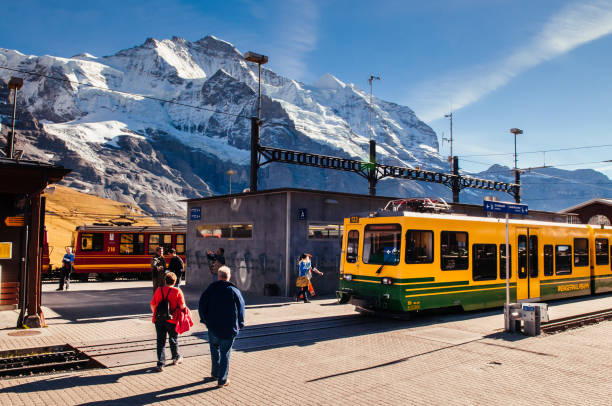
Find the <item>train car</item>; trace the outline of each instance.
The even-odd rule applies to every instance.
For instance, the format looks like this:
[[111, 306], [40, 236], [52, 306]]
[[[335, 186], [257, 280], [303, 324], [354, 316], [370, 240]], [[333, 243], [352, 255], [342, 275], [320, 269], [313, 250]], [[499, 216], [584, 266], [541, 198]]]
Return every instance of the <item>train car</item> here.
[[[506, 258], [505, 219], [460, 215], [442, 211], [425, 212], [401, 211], [402, 203], [396, 201], [386, 207], [396, 210], [383, 210], [362, 216], [355, 216], [345, 219], [338, 295], [341, 302], [349, 302], [357, 306], [357, 310], [383, 310], [406, 312], [438, 308], [459, 307], [468, 310], [502, 306], [506, 298]], [[511, 301], [540, 301], [612, 291], [612, 265], [610, 249], [612, 227], [513, 219], [509, 223], [510, 274], [509, 279]]]
[[168, 263], [171, 256], [168, 252], [172, 248], [176, 249], [178, 255], [185, 263], [185, 226], [155, 227], [86, 225], [77, 227], [73, 234], [73, 243], [75, 258], [73, 275], [75, 279], [87, 280], [90, 274], [94, 274], [101, 280], [113, 280], [120, 276], [127, 277], [150, 278], [151, 274], [150, 260], [158, 246], [163, 246], [165, 259]]
[[57, 276], [53, 270], [53, 266], [50, 261], [50, 256], [51, 252], [48, 241], [47, 229], [44, 228], [42, 241], [41, 258], [41, 273], [42, 279], [49, 279]]

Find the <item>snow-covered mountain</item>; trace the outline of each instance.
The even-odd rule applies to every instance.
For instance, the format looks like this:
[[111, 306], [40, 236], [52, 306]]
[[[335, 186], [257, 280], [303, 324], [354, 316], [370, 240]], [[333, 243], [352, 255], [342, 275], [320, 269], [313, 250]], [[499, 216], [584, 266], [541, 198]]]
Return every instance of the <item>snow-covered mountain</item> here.
[[[26, 77], [18, 98], [18, 149], [25, 149], [26, 156], [52, 161], [73, 169], [64, 183], [80, 190], [139, 205], [149, 212], [185, 212], [180, 199], [228, 192], [227, 170], [235, 168], [233, 191], [248, 187], [249, 171], [250, 117], [257, 114], [257, 66], [247, 63], [233, 45], [211, 36], [193, 42], [176, 37], [164, 40], [148, 39], [141, 45], [102, 58], [85, 53], [70, 58], [25, 55], [17, 51], [0, 48], [0, 67], [38, 73]], [[370, 106], [368, 93], [329, 74], [310, 85], [283, 77], [264, 67], [262, 71], [262, 144], [292, 149], [367, 160], [370, 136], [377, 141], [378, 162], [445, 171], [448, 165], [439, 158], [437, 135], [407, 107], [374, 98], [372, 131], [369, 124]], [[367, 182], [353, 174], [271, 163], [260, 171], [260, 188], [288, 186], [367, 193]], [[379, 195], [450, 195], [449, 191], [440, 185], [386, 179], [378, 184]], [[5, 101], [9, 76], [25, 76], [17, 71], [0, 69], [0, 101]], [[482, 193], [462, 193], [462, 200], [482, 200]], [[6, 105], [0, 111], [7, 123]]]

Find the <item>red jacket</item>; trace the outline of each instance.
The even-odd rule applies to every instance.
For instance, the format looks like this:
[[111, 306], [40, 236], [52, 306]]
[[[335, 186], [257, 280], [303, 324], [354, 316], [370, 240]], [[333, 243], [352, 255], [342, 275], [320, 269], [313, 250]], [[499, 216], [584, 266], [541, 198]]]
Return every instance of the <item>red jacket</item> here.
[[184, 310], [178, 309], [174, 311], [172, 319], [176, 321], [176, 326], [175, 331], [179, 334], [189, 331], [192, 326], [194, 325], [189, 308], [185, 307]]
[[172, 319], [168, 320], [168, 322], [173, 323], [177, 322], [174, 316], [175, 310], [185, 309], [185, 300], [182, 292], [179, 288], [173, 287], [169, 287], [165, 286], [157, 289], [154, 294], [150, 304], [151, 304], [151, 309], [153, 313], [152, 321], [155, 323], [155, 315], [157, 306], [162, 299], [162, 290], [163, 292], [163, 298], [167, 297], [173, 317]]

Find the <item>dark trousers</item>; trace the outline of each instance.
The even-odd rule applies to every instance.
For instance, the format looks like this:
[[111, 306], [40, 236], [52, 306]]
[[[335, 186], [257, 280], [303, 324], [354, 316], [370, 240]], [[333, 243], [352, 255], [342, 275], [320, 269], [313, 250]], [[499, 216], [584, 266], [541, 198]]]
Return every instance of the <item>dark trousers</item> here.
[[156, 273], [152, 272], [153, 292], [155, 293], [158, 287], [162, 287], [165, 286], [165, 271], [159, 271]]
[[304, 302], [308, 302], [309, 301], [308, 297], [309, 295], [309, 291], [308, 286], [304, 287], [301, 287], [297, 294], [297, 300], [299, 301], [303, 294], [303, 298]]
[[166, 361], [165, 349], [166, 339], [167, 335], [169, 338], [170, 348], [173, 360], [179, 359], [178, 346], [178, 333], [175, 332], [176, 325], [165, 321], [156, 321], [155, 325], [157, 338], [157, 366], [164, 366]]
[[211, 357], [211, 376], [217, 378], [219, 384], [223, 384], [227, 381], [229, 369], [229, 364], [232, 346], [236, 337], [224, 338], [216, 336], [212, 331], [208, 330], [208, 334]]
[[65, 267], [61, 269], [61, 273], [59, 281], [59, 289], [62, 290], [64, 289], [64, 285], [66, 282], [66, 287], [68, 290], [70, 281], [71, 269]]

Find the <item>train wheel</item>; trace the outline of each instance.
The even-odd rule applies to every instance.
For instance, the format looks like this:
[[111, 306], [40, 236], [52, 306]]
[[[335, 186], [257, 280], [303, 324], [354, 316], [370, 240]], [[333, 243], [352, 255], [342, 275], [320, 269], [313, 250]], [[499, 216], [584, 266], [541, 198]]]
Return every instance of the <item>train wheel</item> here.
[[71, 275], [71, 279], [74, 280], [76, 280], [80, 282], [87, 282], [89, 279], [89, 273], [72, 273]]
[[117, 274], [115, 273], [98, 273], [97, 276], [98, 279], [105, 282], [112, 281], [113, 281], [117, 278]]

